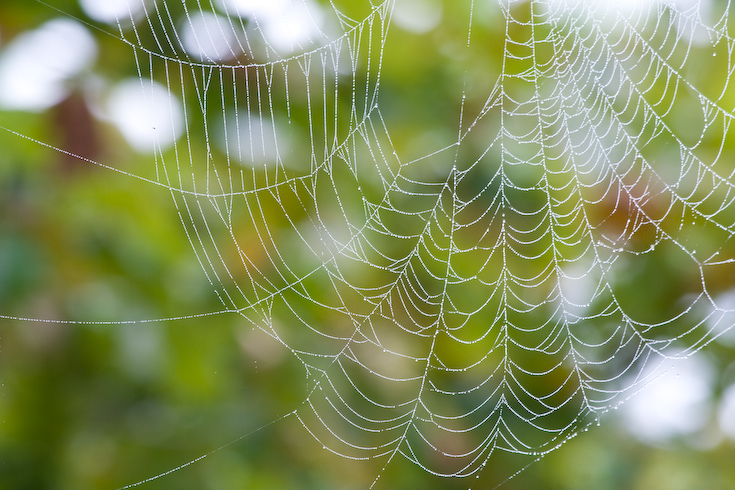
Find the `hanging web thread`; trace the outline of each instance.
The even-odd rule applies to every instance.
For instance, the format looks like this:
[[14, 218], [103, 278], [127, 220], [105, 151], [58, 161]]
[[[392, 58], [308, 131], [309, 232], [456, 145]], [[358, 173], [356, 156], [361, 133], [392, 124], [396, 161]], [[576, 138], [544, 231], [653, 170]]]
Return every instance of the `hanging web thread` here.
[[[461, 477], [477, 474], [498, 451], [537, 457], [553, 450], [628, 397], [646, 381], [639, 374], [648, 363], [692, 354], [730, 328], [731, 309], [719, 299], [733, 286], [735, 211], [731, 149], [733, 42], [728, 26], [729, 4], [652, 1], [622, 6], [603, 1], [502, 2], [492, 7], [459, 1], [469, 20], [465, 49], [469, 66], [497, 52], [502, 65], [495, 84], [467, 84], [457, 97], [456, 141], [415, 154], [398, 152], [380, 94], [385, 52], [391, 48], [389, 29], [398, 0], [378, 3], [330, 1], [328, 6], [295, 0], [277, 14], [239, 2], [216, 2], [195, 8], [173, 2], [144, 3], [144, 16], [119, 20], [120, 36], [130, 46], [143, 85], [159, 83], [184, 104], [185, 133], [170, 150], [156, 152], [154, 181], [169, 190], [192, 250], [223, 306], [281, 343], [304, 365], [309, 395], [293, 414], [324, 448], [351, 459], [405, 458], [432, 474]], [[504, 31], [502, 46], [486, 46], [476, 31], [485, 14], [497, 16]], [[287, 25], [289, 8], [307, 20], [297, 37], [276, 36], [277, 26]]]

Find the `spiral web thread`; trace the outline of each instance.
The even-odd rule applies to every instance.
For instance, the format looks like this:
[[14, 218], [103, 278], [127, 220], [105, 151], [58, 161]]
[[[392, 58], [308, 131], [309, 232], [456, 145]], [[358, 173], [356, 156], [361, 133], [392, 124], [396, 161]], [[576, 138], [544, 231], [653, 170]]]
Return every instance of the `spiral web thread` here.
[[[732, 163], [725, 148], [733, 109], [728, 106], [732, 40], [728, 35], [726, 16], [710, 26], [701, 19], [701, 9], [654, 3], [624, 10], [602, 3], [533, 2], [498, 6], [505, 19], [502, 75], [476, 115], [464, 104], [456, 143], [404, 161], [393, 146], [377, 95], [393, 2], [365, 6], [357, 19], [331, 4], [338, 36], [321, 33], [298, 54], [280, 56], [257, 21], [221, 11], [216, 28], [239, 33], [228, 47], [236, 62], [166, 57], [165, 52], [181, 53], [172, 13], [162, 2], [147, 13], [148, 36], [158, 50], [138, 41], [145, 23], [135, 24], [135, 39], [122, 29], [134, 50], [143, 79], [156, 79], [195, 103], [186, 115], [187, 123], [205, 128], [205, 135], [186, 134], [172, 155], [161, 153], [156, 163], [159, 179], [168, 186], [197, 257], [226, 310], [234, 310], [287, 347], [304, 364], [311, 388], [308, 397], [295, 414], [307, 430], [329, 450], [354, 459], [405, 457], [431, 473], [461, 477], [477, 473], [497, 450], [534, 455], [550, 451], [619, 402], [641, 381], [636, 376], [651, 357], [689, 355], [722, 331], [729, 316], [716, 300], [732, 263], [733, 204]], [[628, 293], [630, 277], [658, 262], [674, 261], [683, 284], [675, 305], [656, 313]], [[716, 81], [696, 79], [689, 73], [705, 54], [729, 67]], [[212, 149], [216, 126], [224, 136], [224, 152]], [[441, 169], [442, 178], [426, 180], [428, 165]], [[187, 20], [202, 13], [183, 8]]]
[[[497, 451], [538, 457], [553, 450], [621, 403], [647, 381], [640, 373], [648, 363], [693, 354], [731, 327], [734, 311], [723, 299], [731, 289], [734, 268], [735, 195], [730, 131], [735, 95], [730, 87], [735, 43], [728, 30], [730, 3], [639, 2], [634, 6], [557, 0], [502, 3], [492, 7], [472, 1], [454, 5], [468, 17], [467, 64], [500, 51], [502, 70], [494, 86], [466, 87], [455, 100], [460, 115], [453, 143], [410, 156], [398, 152], [379, 95], [384, 52], [390, 49], [390, 20], [401, 0], [378, 3], [330, 1], [326, 7], [294, 0], [291, 6], [313, 17], [314, 30], [288, 49], [274, 44], [263, 13], [242, 14], [230, 3], [145, 3], [145, 17], [119, 20], [119, 32], [134, 54], [142, 84], [161, 83], [185, 103], [185, 134], [171, 149], [156, 152], [154, 181], [168, 188], [196, 257], [227, 312], [235, 312], [283, 345], [304, 365], [309, 394], [292, 415], [327, 449], [351, 459], [381, 458], [387, 466], [398, 454], [433, 474], [458, 477], [478, 474]], [[503, 46], [485, 46], [478, 34], [484, 15], [501, 17], [505, 32]], [[209, 38], [198, 36], [199, 55], [187, 54], [181, 32], [204, 17]]]

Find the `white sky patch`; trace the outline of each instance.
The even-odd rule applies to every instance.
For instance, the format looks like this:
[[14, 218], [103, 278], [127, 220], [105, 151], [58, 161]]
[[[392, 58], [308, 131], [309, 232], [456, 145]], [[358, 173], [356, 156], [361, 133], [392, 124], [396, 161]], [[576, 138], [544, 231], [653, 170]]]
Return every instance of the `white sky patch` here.
[[[661, 2], [661, 0], [546, 0], [546, 3], [554, 9], [561, 9], [563, 10], [576, 8], [580, 5], [584, 5], [592, 8], [605, 7], [621, 12], [629, 12], [638, 8], [647, 8], [657, 3]], [[510, 0], [509, 3], [524, 3], [529, 0]]]
[[731, 439], [735, 441], [735, 384], [731, 384], [725, 391], [724, 390], [718, 411], [718, 421], [721, 429], [724, 434]]
[[222, 149], [235, 159], [250, 167], [267, 167], [275, 165], [280, 159], [281, 155], [290, 151], [290, 136], [283, 126], [275, 122], [270, 118], [246, 110], [236, 114], [229, 114], [226, 121], [226, 128], [222, 133]]
[[324, 23], [324, 13], [321, 7], [311, 0], [215, 0], [221, 10], [228, 15], [235, 15], [248, 19], [250, 28], [259, 29], [264, 41], [281, 54], [286, 54], [305, 49], [316, 42], [323, 35], [322, 30]]
[[98, 48], [93, 37], [83, 25], [71, 19], [60, 18], [52, 20], [31, 31], [22, 34], [15, 38], [0, 55], [0, 107], [6, 109], [40, 112], [58, 103], [69, 95], [69, 81], [87, 69], [96, 59]]
[[[606, 11], [614, 14], [623, 14], [628, 15], [634, 12], [641, 11], [646, 11], [651, 8], [662, 6], [669, 6], [678, 12], [691, 12], [697, 9], [704, 20], [708, 19], [712, 4], [712, 0], [546, 0], [545, 2], [551, 10], [557, 14], [582, 6], [594, 9], [602, 8], [602, 11]], [[509, 4], [516, 3], [524, 3], [529, 0], [506, 0]]]
[[560, 277], [560, 285], [561, 293], [566, 301], [568, 302], [567, 306], [574, 306], [579, 308], [578, 314], [583, 314], [594, 298], [594, 295], [597, 291], [597, 286], [600, 282], [601, 278], [601, 274], [600, 267], [594, 263], [594, 258], [584, 257], [564, 268]]
[[227, 18], [208, 12], [197, 12], [184, 17], [180, 23], [179, 32], [183, 48], [190, 55], [201, 60], [216, 62], [233, 58], [241, 52], [235, 32]]
[[438, 0], [397, 0], [393, 11], [392, 20], [397, 26], [407, 31], [418, 34], [422, 34], [430, 31], [437, 27], [440, 23], [443, 16], [442, 5]]
[[137, 19], [143, 14], [143, 4], [144, 0], [79, 0], [80, 6], [87, 16], [96, 21], [112, 24], [116, 24], [119, 22], [124, 24]]
[[151, 153], [159, 149], [164, 150], [171, 146], [182, 134], [184, 130], [183, 106], [179, 98], [173, 94], [164, 86], [158, 83], [147, 80], [142, 81], [137, 79], [124, 80], [113, 87], [109, 96], [107, 106], [107, 115], [134, 149], [142, 153]]
[[663, 4], [672, 6], [676, 8], [680, 11], [685, 11], [696, 8], [701, 8], [709, 5], [709, 0], [658, 0]]
[[713, 369], [709, 362], [702, 356], [695, 355], [687, 359], [678, 361], [667, 362], [647, 368], [645, 380], [652, 380], [621, 407], [621, 414], [625, 426], [631, 434], [643, 442], [651, 444], [661, 444], [675, 438], [692, 435], [704, 428], [708, 421], [711, 410], [711, 400], [713, 377]]
[[711, 335], [715, 337], [717, 341], [727, 346], [735, 347], [735, 317], [735, 289], [732, 289], [714, 298], [715, 308], [711, 313], [707, 320], [708, 327], [711, 331]]

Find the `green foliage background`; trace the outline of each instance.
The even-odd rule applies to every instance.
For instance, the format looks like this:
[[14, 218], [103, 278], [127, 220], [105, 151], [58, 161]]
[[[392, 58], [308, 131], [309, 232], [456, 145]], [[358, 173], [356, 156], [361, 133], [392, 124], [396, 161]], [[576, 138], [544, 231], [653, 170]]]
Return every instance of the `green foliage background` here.
[[[321, 449], [293, 419], [278, 420], [304, 399], [306, 382], [300, 365], [278, 346], [257, 338], [236, 314], [161, 322], [116, 325], [0, 320], [0, 490], [114, 489], [144, 480], [207, 454], [204, 459], [141, 486], [153, 489], [366, 489], [383, 467], [381, 461], [357, 462], [340, 459]], [[67, 156], [7, 131], [0, 131], [0, 314], [23, 317], [96, 322], [173, 317], [221, 309], [187, 243], [168, 191]], [[505, 483], [502, 489], [646, 489], [735, 489], [735, 442], [723, 438], [706, 448], [682, 439], [664, 447], [643, 446], [627, 435], [614, 415]], [[380, 98], [398, 151], [408, 153], [424, 150], [418, 133], [451, 143], [459, 114], [451, 102], [466, 76], [456, 54], [466, 39], [466, 17], [451, 14], [454, 5], [446, 1], [444, 25], [421, 36], [393, 29], [388, 42], [400, 48], [387, 51]], [[135, 174], [150, 175], [152, 160], [129, 149], [113, 127], [93, 119], [85, 110], [81, 83], [68, 100], [44, 113], [0, 112], [0, 126]], [[376, 488], [492, 488], [507, 478], [518, 465], [512, 458], [493, 460], [479, 482], [436, 479], [404, 461], [395, 461], [385, 472]], [[58, 0], [51, 6], [38, 2], [2, 0], [0, 4], [0, 50], [15, 36], [61, 14], [85, 19], [76, 2]], [[468, 94], [488, 92], [500, 70], [503, 24], [491, 19], [473, 30], [474, 42], [489, 47], [485, 65], [474, 65], [476, 87], [467, 87]], [[128, 47], [111, 37], [94, 30], [102, 54], [94, 70], [113, 79], [136, 75]], [[735, 381], [733, 351], [714, 343], [706, 351], [718, 372], [718, 389]], [[63, 123], [73, 114], [90, 121], [80, 143]], [[714, 417], [707, 432], [717, 432]], [[420, 56], [428, 50], [442, 55]], [[260, 351], [247, 349], [255, 341]]]

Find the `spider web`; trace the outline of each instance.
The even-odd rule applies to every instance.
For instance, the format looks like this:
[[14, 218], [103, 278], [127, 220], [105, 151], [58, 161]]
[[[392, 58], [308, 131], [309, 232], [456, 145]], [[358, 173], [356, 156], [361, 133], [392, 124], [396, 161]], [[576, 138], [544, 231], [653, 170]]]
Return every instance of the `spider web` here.
[[451, 6], [465, 21], [459, 59], [465, 85], [456, 89], [454, 137], [445, 144], [432, 141], [417, 150], [402, 148], [392, 137], [390, 111], [381, 95], [384, 58], [390, 49], [393, 14], [412, 2], [331, 1], [324, 5], [299, 0], [265, 3], [242, 1], [203, 3], [147, 2], [118, 23], [120, 37], [130, 46], [144, 89], [161, 83], [170, 93], [171, 110], [182, 99], [185, 131], [171, 149], [156, 150], [154, 181], [168, 189], [195, 255], [226, 312], [234, 312], [288, 349], [304, 367], [309, 396], [291, 414], [324, 448], [350, 459], [380, 459], [385, 467], [400, 456], [435, 475], [461, 477], [479, 474], [497, 452], [538, 457], [555, 449], [625, 400], [648, 380], [640, 374], [649, 363], [693, 354], [730, 327], [732, 305], [721, 300], [733, 286], [735, 195], [730, 131], [735, 93], [729, 88], [735, 44], [728, 30], [730, 4], [657, 1], [628, 3], [596, 1], [459, 2]]

